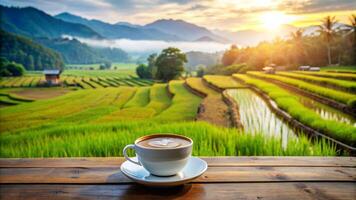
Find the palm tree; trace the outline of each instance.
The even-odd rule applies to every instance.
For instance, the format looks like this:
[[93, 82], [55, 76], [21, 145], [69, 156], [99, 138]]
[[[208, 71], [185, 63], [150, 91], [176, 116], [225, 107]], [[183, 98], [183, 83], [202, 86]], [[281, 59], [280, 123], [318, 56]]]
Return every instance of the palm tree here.
[[296, 31], [291, 33], [291, 38], [294, 45], [295, 51], [296, 56], [298, 64], [304, 64], [304, 53], [303, 40], [303, 36], [304, 30], [303, 29], [299, 29]]
[[332, 18], [331, 16], [327, 16], [322, 20], [322, 24], [320, 25], [319, 26], [319, 31], [324, 38], [327, 44], [328, 58], [328, 64], [331, 65], [331, 43], [334, 37], [334, 33], [335, 33], [334, 27], [337, 22], [334, 15]]
[[353, 64], [356, 64], [356, 14], [352, 14], [349, 18], [351, 26], [350, 29], [351, 27], [351, 33], [353, 30], [353, 37], [352, 41], [353, 53], [352, 51], [353, 59]]

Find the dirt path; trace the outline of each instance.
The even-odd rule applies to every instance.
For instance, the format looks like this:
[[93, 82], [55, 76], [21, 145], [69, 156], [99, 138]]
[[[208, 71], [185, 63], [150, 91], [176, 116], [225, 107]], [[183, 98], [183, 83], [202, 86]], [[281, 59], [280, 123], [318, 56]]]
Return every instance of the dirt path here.
[[36, 100], [43, 99], [47, 99], [63, 95], [71, 91], [73, 91], [72, 90], [65, 88], [26, 88], [26, 89], [10, 92], [17, 95], [23, 97]]
[[209, 87], [203, 82], [201, 78], [191, 78], [186, 81], [186, 86], [188, 90], [195, 94], [204, 98], [201, 103], [199, 107], [198, 113], [196, 119], [198, 121], [205, 121], [212, 124], [225, 127], [230, 127], [231, 123], [229, 113], [229, 108], [222, 99], [221, 93], [217, 92]]

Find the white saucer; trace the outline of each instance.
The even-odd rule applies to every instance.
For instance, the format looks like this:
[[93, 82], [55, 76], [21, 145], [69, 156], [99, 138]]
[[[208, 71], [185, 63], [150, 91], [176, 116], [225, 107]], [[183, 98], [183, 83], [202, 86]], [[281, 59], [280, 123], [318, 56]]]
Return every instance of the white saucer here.
[[135, 164], [128, 161], [125, 161], [121, 166], [121, 171], [129, 178], [138, 183], [150, 186], [175, 186], [184, 184], [198, 177], [204, 173], [207, 169], [207, 163], [203, 160], [197, 157], [190, 157], [186, 166], [178, 174], [173, 176], [163, 177], [152, 175], [146, 170], [141, 166]]

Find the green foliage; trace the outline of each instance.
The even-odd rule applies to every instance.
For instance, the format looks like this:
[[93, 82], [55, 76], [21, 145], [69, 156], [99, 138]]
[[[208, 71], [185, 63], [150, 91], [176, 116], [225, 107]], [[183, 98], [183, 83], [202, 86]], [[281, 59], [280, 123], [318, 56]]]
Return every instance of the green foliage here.
[[156, 78], [162, 80], [166, 82], [176, 78], [181, 75], [181, 74], [184, 70], [184, 65], [187, 61], [186, 55], [183, 53], [177, 48], [170, 47], [168, 48], [163, 50], [157, 58], [156, 61], [157, 71]]
[[60, 55], [52, 50], [34, 42], [27, 38], [8, 33], [4, 31], [0, 30], [0, 45], [1, 43], [0, 52], [0, 57], [3, 57], [10, 61], [13, 61], [22, 64], [26, 69], [31, 70], [35, 69], [36, 70], [51, 69], [56, 68], [60, 69], [64, 68], [64, 64], [62, 59]]
[[205, 75], [206, 71], [206, 70], [205, 66], [199, 66], [197, 70], [197, 77], [203, 77]]
[[152, 77], [152, 76], [151, 72], [150, 72], [148, 67], [144, 64], [140, 64], [136, 69], [136, 73], [140, 78], [145, 79], [151, 79]]
[[356, 145], [356, 127], [336, 121], [323, 119], [316, 113], [299, 102], [297, 97], [283, 89], [274, 84], [261, 80], [254, 78], [249, 77], [245, 75], [234, 74], [233, 76], [249, 84], [253, 85], [257, 87], [267, 94], [276, 102], [279, 107], [289, 113], [292, 117], [296, 119], [302, 123], [311, 127], [316, 130], [324, 133], [330, 136], [347, 144]]
[[7, 60], [6, 59], [2, 59], [0, 65], [0, 75], [1, 77], [12, 76], [22, 76], [25, 72], [25, 71], [24, 67], [20, 64], [13, 62], [7, 62]]

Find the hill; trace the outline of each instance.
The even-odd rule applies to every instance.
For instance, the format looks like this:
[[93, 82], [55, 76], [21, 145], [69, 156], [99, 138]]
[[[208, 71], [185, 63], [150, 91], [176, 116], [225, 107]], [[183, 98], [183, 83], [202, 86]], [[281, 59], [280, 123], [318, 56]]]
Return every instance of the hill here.
[[37, 70], [57, 68], [63, 68], [64, 64], [60, 54], [35, 42], [28, 38], [9, 33], [8, 33], [0, 29], [0, 45], [1, 43], [0, 52], [0, 57], [3, 57], [10, 61], [14, 61], [15, 62], [20, 63], [28, 70]]
[[52, 39], [44, 38], [37, 38], [36, 41], [45, 46], [55, 50], [59, 52], [62, 56], [65, 62], [65, 63], [76, 64], [86, 64], [99, 63], [107, 61], [116, 62], [124, 62], [128, 60], [128, 56], [127, 53], [120, 49], [116, 48], [94, 48], [87, 45], [75, 39], [61, 38]]
[[40, 10], [36, 9], [32, 7], [19, 8], [15, 7], [6, 7], [0, 5], [0, 27], [5, 31], [23, 35], [30, 37], [42, 37], [55, 38], [60, 37], [63, 35], [68, 35], [81, 37], [98, 38], [102, 38], [102, 36], [86, 26], [80, 24], [70, 23], [53, 17]]
[[203, 27], [181, 20], [165, 19], [161, 19], [146, 25], [143, 27], [149, 28], [153, 28], [158, 30], [169, 34], [173, 34], [177, 35], [182, 38], [189, 41], [194, 41], [200, 38], [205, 37], [209, 37], [214, 40], [220, 42], [225, 43], [229, 41], [226, 39], [211, 32], [207, 29]]
[[124, 38], [136, 40], [172, 40], [176, 41], [181, 39], [174, 34], [170, 34], [160, 31], [156, 29], [139, 27], [121, 23], [113, 24], [106, 23], [102, 21], [98, 20], [90, 20], [68, 13], [62, 13], [55, 16], [55, 18], [60, 19], [64, 21], [74, 23], [78, 23], [87, 26], [96, 31], [103, 36], [107, 38], [113, 39]]

